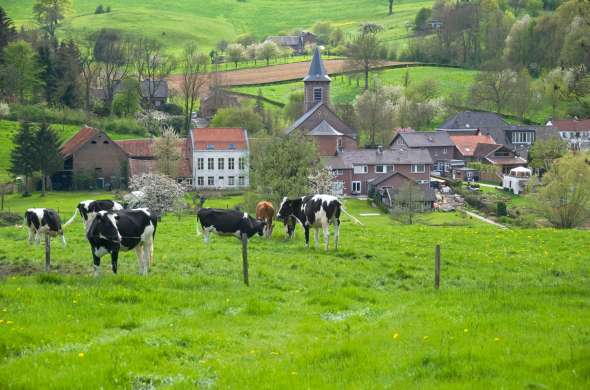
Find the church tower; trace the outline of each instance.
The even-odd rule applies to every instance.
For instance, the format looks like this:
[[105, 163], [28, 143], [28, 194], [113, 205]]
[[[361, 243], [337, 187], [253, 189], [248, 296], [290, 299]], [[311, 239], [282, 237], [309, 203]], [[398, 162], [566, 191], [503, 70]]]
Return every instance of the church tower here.
[[321, 58], [320, 51], [317, 46], [314, 51], [312, 61], [309, 70], [308, 75], [303, 79], [304, 83], [304, 112], [307, 112], [319, 103], [323, 103], [329, 105], [330, 101], [330, 85], [331, 79], [327, 73], [323, 62]]

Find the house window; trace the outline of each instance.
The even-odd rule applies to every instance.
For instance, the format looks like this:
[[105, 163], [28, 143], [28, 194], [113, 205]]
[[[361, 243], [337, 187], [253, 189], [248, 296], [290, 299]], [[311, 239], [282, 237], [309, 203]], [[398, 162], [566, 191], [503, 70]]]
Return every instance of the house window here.
[[230, 150], [234, 150], [236, 149], [236, 145], [232, 143], [229, 144], [229, 148]]
[[203, 170], [204, 168], [204, 158], [198, 158], [197, 161], [197, 170]]
[[356, 194], [361, 193], [361, 182], [359, 181], [353, 181], [352, 184], [352, 193]]
[[343, 170], [341, 169], [335, 169], [334, 171], [333, 169], [333, 174], [337, 176], [340, 176], [344, 174]]
[[233, 158], [228, 158], [228, 169], [230, 170], [234, 170], [235, 168], [235, 159]]
[[200, 186], [204, 186], [204, 178], [203, 176], [199, 176], [197, 179], [197, 185]]
[[366, 165], [355, 165], [354, 168], [354, 173], [357, 174], [364, 174], [368, 173], [368, 166]]
[[343, 145], [342, 138], [338, 138], [337, 141], [337, 148], [338, 150], [342, 150]]
[[510, 155], [508, 151], [507, 150], [499, 149], [494, 154], [494, 156], [499, 157], [509, 157]]
[[386, 165], [376, 165], [375, 168], [375, 172], [378, 173], [385, 173], [387, 172], [387, 168]]
[[244, 157], [240, 157], [238, 162], [239, 164], [239, 168], [240, 170], [244, 170], [245, 168], [245, 159]]
[[207, 146], [207, 150], [211, 150], [215, 149], [213, 144], [208, 144]]
[[214, 177], [211, 176], [207, 178], [207, 185], [210, 186], [214, 186]]
[[224, 167], [224, 158], [218, 158], [218, 170], [222, 170], [226, 169]]
[[243, 176], [239, 176], [238, 181], [238, 185], [241, 186], [245, 186], [245, 177]]
[[322, 88], [319, 88], [317, 87], [313, 89], [314, 102], [316, 102], [317, 103], [322, 101]]
[[443, 152], [442, 150], [443, 154], [447, 154], [448, 153], [448, 149], [447, 148], [443, 148]]
[[208, 169], [210, 170], [214, 170], [214, 158], [208, 158]]
[[235, 177], [233, 176], [229, 176], [228, 179], [228, 185], [230, 186], [234, 186], [235, 184]]
[[387, 165], [387, 172], [393, 172], [394, 170], [394, 165]]
[[411, 172], [414, 173], [425, 173], [425, 165], [423, 164], [412, 164], [411, 168]]
[[532, 144], [534, 141], [534, 132], [528, 131], [517, 131], [512, 133], [512, 143], [517, 144]]
[[225, 177], [222, 176], [218, 177], [218, 185], [219, 187], [223, 187], [224, 185], [224, 178]]

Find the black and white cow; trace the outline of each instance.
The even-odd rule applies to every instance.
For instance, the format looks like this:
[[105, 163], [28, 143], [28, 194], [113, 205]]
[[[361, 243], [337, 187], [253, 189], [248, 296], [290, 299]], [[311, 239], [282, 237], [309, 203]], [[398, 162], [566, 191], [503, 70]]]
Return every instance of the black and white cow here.
[[29, 230], [28, 240], [31, 245], [35, 241], [38, 246], [40, 242], [41, 235], [47, 235], [51, 237], [61, 236], [61, 239], [64, 247], [66, 246], [66, 242], [60, 218], [58, 214], [55, 210], [43, 208], [30, 208], [25, 213], [25, 222]]
[[257, 220], [246, 213], [235, 210], [223, 209], [203, 208], [198, 211], [197, 216], [198, 221], [197, 228], [197, 234], [200, 236], [199, 223], [204, 232], [204, 241], [208, 244], [210, 233], [215, 233], [219, 235], [232, 235], [241, 239], [241, 235], [245, 233], [249, 239], [256, 234], [263, 236], [266, 222]]
[[340, 217], [342, 206], [338, 198], [330, 195], [315, 195], [292, 199], [284, 198], [281, 204], [276, 218], [283, 220], [288, 230], [288, 234], [292, 232], [295, 228], [290, 226], [290, 221], [292, 217], [301, 224], [305, 232], [305, 237], [306, 245], [309, 249], [309, 231], [311, 227], [315, 228], [315, 246], [319, 246], [319, 229], [323, 228], [325, 249], [329, 250], [329, 228], [330, 224], [334, 224], [334, 249], [338, 249]]
[[107, 211], [99, 211], [95, 216], [87, 231], [87, 238], [91, 246], [94, 265], [94, 274], [98, 275], [100, 267], [100, 258], [108, 253], [111, 255], [113, 273], [117, 274], [117, 264], [119, 251], [128, 251], [134, 249], [137, 255], [139, 264], [139, 273], [143, 275], [147, 274], [153, 258], [153, 245], [157, 224], [157, 217], [145, 209], [132, 209], [134, 210]]
[[79, 203], [77, 206], [73, 216], [64, 224], [64, 228], [65, 227], [69, 226], [75, 219], [78, 214], [82, 217], [86, 230], [89, 228], [94, 218], [98, 212], [103, 211], [118, 211], [123, 210], [123, 206], [119, 203], [115, 201], [109, 200], [87, 200]]

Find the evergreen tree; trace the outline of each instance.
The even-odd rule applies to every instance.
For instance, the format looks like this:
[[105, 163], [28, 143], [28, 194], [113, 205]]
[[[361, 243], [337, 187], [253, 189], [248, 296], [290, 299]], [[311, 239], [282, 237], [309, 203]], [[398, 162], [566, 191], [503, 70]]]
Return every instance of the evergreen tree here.
[[43, 83], [43, 92], [44, 98], [47, 103], [52, 105], [56, 103], [58, 84], [58, 78], [56, 70], [56, 55], [52, 40], [46, 40], [37, 48], [38, 56], [38, 62], [41, 68], [40, 77]]
[[25, 178], [25, 192], [28, 190], [28, 178], [32, 175], [35, 170], [35, 155], [34, 151], [35, 135], [30, 123], [28, 122], [22, 122], [18, 131], [13, 138], [13, 148], [10, 157], [11, 165], [9, 170], [14, 176], [23, 175]]
[[56, 65], [55, 69], [57, 81], [57, 94], [56, 98], [59, 103], [73, 108], [78, 107], [82, 99], [81, 92], [81, 84], [79, 75], [81, 74], [81, 62], [79, 49], [74, 41], [70, 39], [67, 43], [63, 41], [57, 51], [56, 60]]
[[48, 124], [43, 123], [35, 134], [33, 152], [35, 156], [35, 168], [42, 173], [42, 196], [44, 196], [46, 191], [46, 183], [50, 176], [62, 168], [63, 168], [63, 161], [59, 153], [61, 142], [60, 138], [54, 130], [50, 128]]
[[3, 8], [0, 6], [0, 65], [3, 61], [3, 50], [10, 42], [16, 38], [16, 30], [11, 19], [7, 15]]
[[255, 110], [253, 111], [262, 116], [264, 112], [264, 105], [262, 91], [259, 87], [254, 109]]

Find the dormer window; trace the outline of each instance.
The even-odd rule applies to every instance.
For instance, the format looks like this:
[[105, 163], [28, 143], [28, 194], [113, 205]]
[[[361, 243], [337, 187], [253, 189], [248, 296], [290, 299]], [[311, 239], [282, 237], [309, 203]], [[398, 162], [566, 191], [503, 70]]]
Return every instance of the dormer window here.
[[322, 101], [322, 88], [317, 87], [313, 89], [314, 102], [317, 103], [318, 103]]
[[207, 144], [207, 150], [213, 150], [215, 149], [213, 144]]
[[97, 144], [97, 141], [96, 140], [92, 140], [91, 143], [92, 144]]
[[109, 142], [105, 140], [104, 142], [103, 140], [103, 144], [109, 144]]
[[232, 143], [229, 144], [229, 148], [230, 150], [234, 150], [236, 149], [236, 145]]

